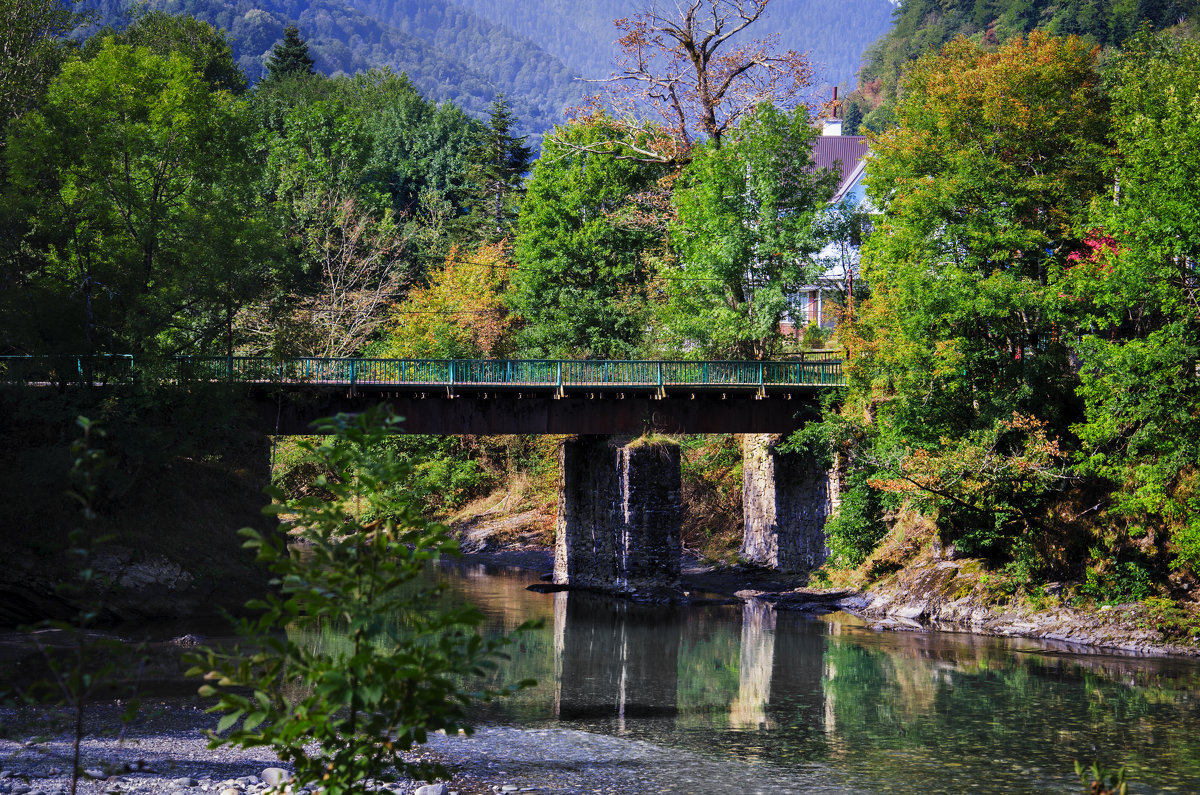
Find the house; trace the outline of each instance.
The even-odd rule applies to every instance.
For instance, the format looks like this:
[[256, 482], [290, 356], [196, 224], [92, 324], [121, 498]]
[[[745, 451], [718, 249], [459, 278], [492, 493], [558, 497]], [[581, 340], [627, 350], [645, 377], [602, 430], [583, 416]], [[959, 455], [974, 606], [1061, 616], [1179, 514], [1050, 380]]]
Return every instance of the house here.
[[[869, 206], [865, 194], [863, 179], [869, 147], [866, 136], [842, 135], [842, 118], [835, 88], [831, 116], [823, 121], [821, 134], [814, 143], [812, 157], [817, 168], [832, 171], [838, 178], [838, 185], [831, 202], [837, 210], [865, 209]], [[831, 330], [836, 324], [836, 315], [826, 307], [826, 299], [836, 296], [840, 302], [853, 293], [853, 282], [857, 275], [858, 258], [857, 241], [852, 238], [829, 244], [817, 257], [825, 267], [823, 275], [814, 283], [801, 287], [797, 296], [799, 312], [781, 325], [785, 334], [801, 335], [809, 325], [815, 324]]]

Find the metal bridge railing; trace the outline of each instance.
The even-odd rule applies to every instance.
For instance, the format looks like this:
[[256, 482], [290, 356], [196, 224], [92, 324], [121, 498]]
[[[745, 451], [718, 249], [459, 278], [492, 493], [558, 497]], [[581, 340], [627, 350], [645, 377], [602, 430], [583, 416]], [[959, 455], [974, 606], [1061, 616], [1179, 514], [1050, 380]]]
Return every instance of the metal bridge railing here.
[[87, 356], [57, 355], [0, 356], [0, 383], [15, 383], [22, 384], [39, 383], [59, 385], [105, 385], [111, 383], [127, 383], [133, 379], [133, 358], [129, 355], [105, 354]]
[[[538, 387], [623, 386], [632, 388], [701, 387], [843, 386], [841, 352], [821, 352], [790, 361], [576, 360], [491, 360], [469, 359], [444, 360], [300, 357], [286, 360], [238, 356], [178, 356], [157, 372], [178, 381], [226, 381], [251, 383], [361, 385]], [[0, 383], [73, 383], [98, 384], [129, 382], [134, 375], [133, 358], [127, 355], [94, 356], [0, 356]]]

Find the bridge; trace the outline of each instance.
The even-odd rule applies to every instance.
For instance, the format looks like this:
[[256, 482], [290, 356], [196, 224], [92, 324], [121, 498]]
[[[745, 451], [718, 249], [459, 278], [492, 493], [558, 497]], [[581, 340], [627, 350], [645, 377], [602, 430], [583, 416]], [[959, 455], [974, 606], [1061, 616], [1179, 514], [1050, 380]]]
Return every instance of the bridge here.
[[766, 566], [797, 571], [817, 567], [825, 558], [824, 521], [839, 501], [839, 475], [819, 468], [813, 460], [779, 449], [779, 441], [816, 415], [821, 395], [844, 386], [841, 352], [817, 352], [788, 361], [436, 360], [357, 358], [173, 357], [138, 368], [131, 356], [54, 356], [0, 357], [0, 383], [56, 389], [117, 387], [143, 377], [174, 384], [224, 383], [254, 410], [259, 430], [269, 435], [310, 433], [309, 423], [316, 418], [387, 402], [405, 419], [405, 432], [431, 434], [558, 434], [574, 436], [560, 446], [559, 514], [556, 530], [555, 582], [599, 590], [660, 596], [677, 592], [680, 572], [680, 449], [674, 442], [630, 443], [627, 438], [647, 433], [743, 433], [743, 558]]
[[798, 428], [819, 402], [819, 394], [843, 386], [841, 352], [809, 353], [789, 361], [591, 360], [440, 360], [300, 357], [286, 360], [238, 356], [179, 356], [156, 362], [141, 371], [130, 356], [50, 356], [0, 357], [0, 381], [29, 384], [109, 386], [146, 376], [172, 383], [219, 382], [238, 386], [256, 409], [262, 431], [275, 435], [310, 433], [312, 420], [341, 412], [355, 412], [377, 402], [388, 402], [405, 420], [404, 431], [425, 434], [639, 434], [649, 431], [665, 433], [787, 433]]

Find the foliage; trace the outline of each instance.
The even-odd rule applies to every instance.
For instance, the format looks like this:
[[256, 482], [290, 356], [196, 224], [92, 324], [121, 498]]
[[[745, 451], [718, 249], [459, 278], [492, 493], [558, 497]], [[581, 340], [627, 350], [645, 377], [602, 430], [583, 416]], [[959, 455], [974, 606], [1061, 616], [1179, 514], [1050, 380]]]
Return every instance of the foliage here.
[[93, 57], [110, 37], [118, 44], [147, 48], [156, 55], [168, 58], [173, 52], [189, 60], [212, 90], [225, 90], [235, 94], [243, 93], [247, 86], [246, 78], [233, 56], [227, 33], [191, 16], [169, 14], [159, 10], [147, 10], [143, 8], [130, 25], [120, 32], [110, 27], [102, 28], [85, 41], [82, 50], [83, 58]]
[[[663, 166], [612, 156], [607, 149], [595, 153], [588, 148], [609, 140], [616, 133], [612, 119], [594, 115], [559, 128], [546, 146], [530, 177], [513, 254], [518, 266], [513, 278], [512, 306], [529, 324], [520, 337], [524, 353], [534, 356], [630, 357], [640, 348], [650, 320], [648, 302], [653, 266], [648, 255], [661, 241], [659, 233], [641, 223], [639, 195], [666, 174]], [[647, 128], [644, 139], [654, 139], [656, 132]]]
[[1099, 168], [1108, 121], [1092, 51], [1079, 40], [1034, 35], [989, 52], [961, 38], [917, 62], [907, 74], [905, 98], [897, 109], [899, 126], [877, 139], [867, 175], [869, 196], [882, 212], [864, 246], [864, 278], [871, 286], [870, 297], [839, 330], [839, 339], [856, 354], [848, 369], [853, 386], [849, 402], [878, 426], [865, 455], [878, 470], [869, 483], [907, 500], [937, 520], [943, 540], [967, 552], [1003, 559], [1021, 557], [1023, 570], [1031, 566], [1017, 541], [1035, 529], [1040, 516], [1068, 476], [1069, 423], [1079, 410], [1073, 394], [1077, 382], [1061, 328], [1069, 310], [1057, 279], [1079, 245], [1077, 229], [1089, 201], [1104, 188]]
[[284, 28], [283, 39], [275, 45], [265, 63], [267, 71], [266, 79], [273, 81], [297, 75], [310, 75], [315, 73], [313, 66], [314, 62], [309, 54], [306, 42], [300, 37], [298, 28], [294, 25], [289, 25]]
[[1096, 760], [1089, 768], [1085, 768], [1076, 760], [1074, 769], [1081, 781], [1093, 795], [1126, 795], [1127, 791], [1126, 772], [1124, 767], [1114, 771], [1105, 768]]
[[1198, 571], [1195, 495], [1200, 462], [1200, 316], [1197, 312], [1197, 264], [1200, 260], [1200, 203], [1191, 187], [1200, 176], [1200, 43], [1170, 35], [1144, 33], [1111, 60], [1107, 75], [1112, 99], [1116, 156], [1107, 167], [1119, 190], [1107, 201], [1096, 200], [1090, 220], [1095, 230], [1072, 262], [1065, 282], [1079, 299], [1080, 320], [1096, 329], [1078, 347], [1082, 363], [1080, 393], [1086, 408], [1086, 418], [1074, 427], [1082, 442], [1083, 470], [1117, 484], [1113, 498], [1113, 514], [1135, 525], [1172, 528], [1179, 568]]
[[1194, 0], [1145, 0], [1136, 3], [1119, 0], [1066, 0], [957, 0], [951, 3], [932, 0], [911, 0], [896, 7], [894, 26], [865, 51], [856, 95], [866, 100], [863, 104], [868, 111], [864, 122], [871, 130], [882, 132], [894, 123], [892, 115], [899, 97], [899, 83], [908, 64], [929, 52], [938, 50], [961, 34], [986, 48], [1002, 45], [1038, 30], [1058, 36], [1078, 35], [1089, 43], [1116, 48], [1146, 23], [1155, 29], [1168, 28], [1188, 19], [1195, 20], [1198, 8]]
[[1109, 605], [1140, 601], [1152, 595], [1152, 581], [1151, 574], [1143, 564], [1136, 560], [1113, 560], [1107, 559], [1089, 567], [1085, 573], [1084, 581], [1080, 587], [1080, 594], [1101, 604]]
[[881, 518], [881, 502], [878, 490], [870, 484], [867, 472], [861, 469], [854, 469], [841, 485], [840, 504], [834, 515], [827, 520], [824, 531], [829, 554], [828, 565], [837, 568], [851, 569], [861, 565], [886, 535], [888, 529]]
[[[399, 420], [378, 409], [353, 417], [342, 415], [320, 423], [327, 437], [302, 443], [327, 494], [288, 500], [272, 489], [279, 502], [265, 510], [291, 517], [304, 553], [289, 548], [287, 537], [242, 529], [247, 545], [273, 572], [279, 592], [248, 604], [259, 616], [238, 621], [238, 635], [257, 644], [255, 650], [206, 651], [190, 673], [207, 679], [200, 695], [218, 699], [211, 711], [223, 713], [211, 745], [272, 746], [301, 782], [316, 782], [331, 795], [357, 791], [363, 779], [387, 780], [396, 774], [446, 775], [441, 766], [408, 761], [400, 754], [425, 741], [428, 731], [464, 729], [465, 709], [473, 700], [511, 693], [515, 687], [471, 693], [464, 684], [486, 674], [508, 639], [485, 640], [473, 632], [483, 618], [473, 607], [436, 607], [440, 589], [416, 589], [413, 582], [422, 570], [459, 550], [443, 526], [423, 518], [411, 497], [395, 485], [404, 481], [406, 470], [382, 445]], [[299, 642], [296, 632], [343, 632], [347, 642], [317, 649]]]
[[869, 485], [886, 492], [903, 495], [927, 516], [936, 517], [942, 539], [969, 555], [1002, 556], [1011, 551], [1012, 541], [1034, 530], [1048, 496], [1068, 478], [1068, 456], [1060, 449], [1058, 441], [1049, 435], [1045, 422], [1015, 413], [1008, 419], [997, 421], [992, 427], [953, 438], [943, 438], [934, 448], [898, 446], [893, 453], [896, 458], [878, 461], [880, 474]]
[[679, 220], [671, 228], [671, 241], [681, 260], [679, 269], [668, 272], [667, 300], [662, 323], [675, 348], [706, 356], [761, 359], [770, 357], [780, 346], [779, 322], [798, 313], [798, 289], [816, 278], [811, 258], [822, 246], [813, 229], [816, 215], [833, 190], [831, 174], [814, 171], [809, 154], [815, 134], [804, 109], [789, 113], [764, 104], [748, 115], [720, 148], [713, 142], [697, 149], [673, 192]]
[[[8, 150], [13, 198], [33, 226], [20, 274], [26, 288], [19, 311], [34, 314], [29, 324], [46, 336], [26, 342], [36, 348], [80, 352], [161, 353], [202, 348], [225, 335], [231, 314], [258, 289], [260, 255], [271, 236], [251, 194], [255, 170], [248, 152], [249, 133], [241, 104], [224, 92], [213, 92], [196, 73], [193, 64], [175, 53], [165, 57], [107, 39], [93, 58], [68, 64], [51, 86], [40, 110], [26, 115], [14, 129]], [[57, 327], [38, 318], [40, 312], [58, 320]]]
[[85, 20], [69, 6], [57, 0], [4, 0], [0, 5], [0, 151], [3, 147], [8, 124], [33, 106], [56, 74], [71, 48], [64, 36]]
[[428, 286], [412, 290], [404, 301], [392, 310], [386, 338], [377, 349], [378, 354], [400, 358], [505, 358], [510, 351], [513, 322], [503, 301], [511, 267], [500, 245], [486, 245], [470, 255], [453, 248], [441, 269], [433, 273]]
[[[92, 535], [83, 527], [76, 527], [69, 535], [69, 555], [77, 561], [76, 581], [59, 584], [56, 590], [62, 598], [79, 606], [78, 613], [69, 621], [46, 620], [37, 629], [58, 631], [67, 642], [61, 646], [43, 640], [44, 631], [31, 634], [46, 663], [47, 675], [30, 686], [23, 694], [29, 701], [64, 705], [71, 714], [72, 755], [69, 793], [74, 795], [84, 774], [81, 758], [82, 743], [86, 735], [85, 720], [88, 705], [101, 693], [107, 694], [115, 687], [126, 703], [121, 718], [122, 731], [136, 716], [140, 708], [136, 678], [131, 683], [128, 677], [131, 666], [137, 671], [137, 657], [144, 649], [114, 637], [97, 636], [93, 628], [105, 618], [105, 599], [113, 584], [96, 567], [96, 557], [106, 540]], [[95, 508], [107, 459], [104, 449], [96, 445], [105, 435], [103, 429], [82, 415], [75, 421], [82, 434], [71, 445], [72, 464], [70, 474], [72, 486], [67, 493], [80, 507], [84, 521], [89, 523], [96, 518]]]

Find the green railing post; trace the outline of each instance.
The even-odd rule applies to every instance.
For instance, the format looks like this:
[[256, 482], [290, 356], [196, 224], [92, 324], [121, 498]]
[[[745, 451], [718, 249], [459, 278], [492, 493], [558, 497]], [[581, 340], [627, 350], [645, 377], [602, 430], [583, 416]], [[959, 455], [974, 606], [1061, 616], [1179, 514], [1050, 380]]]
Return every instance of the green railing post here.
[[226, 376], [228, 381], [233, 381], [233, 358], [232, 354], [227, 354], [226, 360], [227, 367], [227, 371]]
[[350, 359], [350, 383], [352, 387], [356, 384], [357, 376], [357, 359]]
[[563, 363], [560, 359], [557, 363], [557, 380], [556, 387], [561, 391], [563, 384], [562, 371]]
[[761, 388], [764, 384], [764, 365], [761, 361], [757, 363], [758, 375], [758, 386]]
[[455, 382], [456, 378], [456, 361], [452, 359], [449, 362], [449, 382], [452, 386]]
[[661, 360], [657, 364], [657, 385], [660, 390], [663, 386], [663, 364]]

